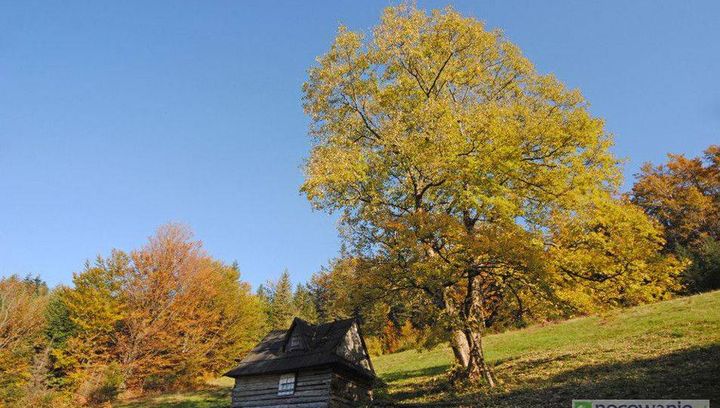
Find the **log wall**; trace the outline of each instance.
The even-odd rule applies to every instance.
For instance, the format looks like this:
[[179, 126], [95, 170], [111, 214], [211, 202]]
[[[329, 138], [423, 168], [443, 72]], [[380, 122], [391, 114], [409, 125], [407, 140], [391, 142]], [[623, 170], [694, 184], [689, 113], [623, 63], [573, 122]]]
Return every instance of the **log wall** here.
[[262, 375], [237, 378], [232, 393], [232, 408], [254, 407], [291, 408], [341, 408], [357, 406], [361, 402], [366, 402], [372, 399], [371, 385], [365, 381], [359, 381], [349, 374], [334, 371], [330, 368], [322, 369], [307, 369], [296, 372], [295, 392], [291, 395], [283, 396], [278, 396], [278, 385], [281, 374]]
[[333, 374], [331, 369], [326, 369], [307, 369], [296, 372], [295, 392], [291, 395], [283, 396], [278, 396], [278, 385], [281, 374], [271, 374], [237, 378], [232, 393], [232, 408], [249, 407], [264, 407], [283, 408], [287, 407], [308, 408], [329, 408], [330, 390]]

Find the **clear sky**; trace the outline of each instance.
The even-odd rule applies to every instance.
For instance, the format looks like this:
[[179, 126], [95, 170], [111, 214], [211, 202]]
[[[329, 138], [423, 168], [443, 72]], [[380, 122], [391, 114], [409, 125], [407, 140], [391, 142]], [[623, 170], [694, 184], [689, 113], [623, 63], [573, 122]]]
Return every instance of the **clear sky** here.
[[[73, 272], [81, 270], [85, 260], [115, 249], [136, 249], [161, 224], [174, 220], [190, 225], [212, 255], [229, 262], [237, 259], [244, 277], [255, 286], [288, 268], [295, 281], [306, 279], [337, 252], [339, 245], [333, 217], [312, 210], [297, 190], [302, 180], [301, 164], [308, 151], [307, 120], [301, 109], [301, 86], [315, 57], [327, 50], [339, 24], [368, 32], [388, 1], [253, 1], [0, 1], [0, 275], [37, 273], [52, 285], [69, 282]], [[643, 161], [662, 162], [667, 151], [697, 156], [709, 143], [720, 143], [720, 1], [628, 1], [492, 1], [452, 2], [457, 9], [502, 29], [543, 72], [551, 72], [572, 88], [579, 87], [616, 138], [615, 152], [626, 159], [626, 189]], [[449, 3], [418, 1], [420, 8], [439, 8]]]

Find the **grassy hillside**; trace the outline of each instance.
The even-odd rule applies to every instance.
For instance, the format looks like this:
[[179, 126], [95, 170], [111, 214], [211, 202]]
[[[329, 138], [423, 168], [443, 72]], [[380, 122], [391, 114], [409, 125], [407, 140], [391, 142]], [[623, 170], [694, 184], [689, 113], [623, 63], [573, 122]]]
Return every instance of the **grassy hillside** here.
[[[400, 403], [457, 406], [546, 406], [569, 407], [572, 398], [675, 398], [720, 399], [720, 291], [606, 314], [488, 336], [486, 343], [488, 358], [492, 361], [501, 384], [494, 390], [477, 389], [455, 392], [449, 387], [445, 373], [452, 363], [452, 353], [446, 346], [423, 352], [409, 351], [376, 357], [373, 361], [376, 371], [387, 384], [386, 388], [377, 391], [380, 397]], [[209, 408], [229, 406], [229, 382], [222, 382], [207, 391], [193, 393], [168, 395], [117, 405], [126, 408], [153, 407], [196, 407]]]
[[492, 391], [480, 390], [457, 393], [451, 391], [443, 373], [452, 363], [452, 353], [446, 346], [427, 352], [408, 351], [374, 358], [375, 369], [388, 384], [388, 392], [394, 400], [413, 403], [451, 401], [456, 404], [502, 406], [548, 406], [569, 407], [572, 398], [677, 398], [720, 399], [720, 291], [596, 316], [576, 319], [543, 327], [538, 326], [491, 336], [486, 339], [486, 351], [502, 384]]

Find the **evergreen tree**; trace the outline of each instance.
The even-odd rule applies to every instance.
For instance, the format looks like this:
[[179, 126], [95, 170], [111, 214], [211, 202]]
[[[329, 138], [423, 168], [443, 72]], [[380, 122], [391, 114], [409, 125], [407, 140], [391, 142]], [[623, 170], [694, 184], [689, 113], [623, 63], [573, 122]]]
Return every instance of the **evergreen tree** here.
[[268, 321], [270, 328], [275, 330], [287, 328], [294, 317], [294, 311], [292, 285], [289, 273], [286, 269], [277, 281], [273, 282], [269, 282], [269, 290]]
[[293, 297], [293, 303], [296, 314], [296, 316], [301, 318], [309, 322], [314, 323], [318, 322], [318, 315], [315, 303], [308, 287], [299, 283], [296, 287]]

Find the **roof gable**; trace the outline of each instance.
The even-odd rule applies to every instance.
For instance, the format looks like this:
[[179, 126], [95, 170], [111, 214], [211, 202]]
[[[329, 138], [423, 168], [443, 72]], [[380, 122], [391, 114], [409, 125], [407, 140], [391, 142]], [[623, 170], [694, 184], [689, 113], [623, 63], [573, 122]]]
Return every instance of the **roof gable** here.
[[303, 350], [309, 350], [312, 345], [313, 330], [311, 325], [303, 320], [296, 317], [291, 324], [290, 328], [287, 330], [283, 340], [283, 351], [286, 352], [293, 351], [291, 342], [295, 336], [300, 340], [301, 345], [298, 349]]
[[360, 332], [359, 326], [355, 321], [352, 324], [336, 347], [336, 353], [349, 361], [361, 366], [365, 369], [370, 371], [374, 371], [364, 340]]

